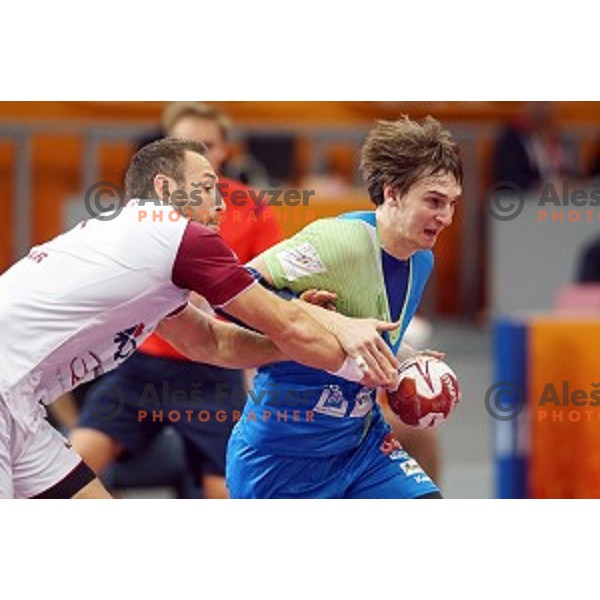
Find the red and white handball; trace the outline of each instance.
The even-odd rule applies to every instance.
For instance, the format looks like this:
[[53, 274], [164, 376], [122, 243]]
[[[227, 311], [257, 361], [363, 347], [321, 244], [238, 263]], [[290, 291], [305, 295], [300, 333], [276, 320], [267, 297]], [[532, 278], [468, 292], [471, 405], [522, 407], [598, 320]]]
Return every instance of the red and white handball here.
[[402, 363], [399, 370], [400, 378], [398, 388], [394, 391], [387, 390], [388, 403], [391, 409], [405, 424], [418, 428], [435, 428], [443, 421], [447, 420], [455, 407], [462, 399], [457, 377], [450, 367], [443, 361], [427, 356], [416, 356]]

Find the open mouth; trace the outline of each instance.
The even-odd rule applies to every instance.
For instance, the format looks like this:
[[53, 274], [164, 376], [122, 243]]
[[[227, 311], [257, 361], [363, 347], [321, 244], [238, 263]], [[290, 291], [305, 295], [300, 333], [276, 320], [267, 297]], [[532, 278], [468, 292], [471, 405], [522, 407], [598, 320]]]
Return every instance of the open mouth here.
[[425, 235], [428, 237], [433, 239], [436, 238], [439, 232], [438, 230], [429, 228], [426, 228], [424, 231]]

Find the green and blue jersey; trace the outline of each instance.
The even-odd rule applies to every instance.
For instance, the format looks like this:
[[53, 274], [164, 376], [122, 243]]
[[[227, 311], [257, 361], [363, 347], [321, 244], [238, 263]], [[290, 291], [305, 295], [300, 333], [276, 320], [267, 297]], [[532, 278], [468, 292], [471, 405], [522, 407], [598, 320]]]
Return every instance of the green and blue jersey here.
[[[387, 321], [400, 321], [400, 327], [383, 335], [394, 354], [398, 351], [404, 333], [416, 311], [433, 267], [433, 254], [429, 251], [418, 251], [406, 261], [396, 259], [381, 249], [374, 212], [354, 212], [338, 217], [316, 221], [291, 238], [280, 243], [263, 253], [262, 258], [276, 287], [289, 289], [298, 294], [310, 289], [324, 289], [338, 294], [337, 308], [340, 313], [353, 317], [372, 317]], [[240, 423], [245, 439], [254, 447], [271, 454], [295, 456], [327, 456], [350, 450], [360, 444], [374, 418], [380, 416], [376, 398], [376, 390], [338, 378], [324, 371], [310, 368], [294, 362], [284, 362], [263, 367], [258, 371]]]

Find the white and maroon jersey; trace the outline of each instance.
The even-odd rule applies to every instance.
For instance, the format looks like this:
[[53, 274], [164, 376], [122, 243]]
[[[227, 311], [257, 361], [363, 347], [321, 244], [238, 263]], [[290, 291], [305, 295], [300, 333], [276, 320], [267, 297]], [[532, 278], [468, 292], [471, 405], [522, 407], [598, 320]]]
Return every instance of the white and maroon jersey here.
[[88, 220], [47, 243], [32, 249], [28, 255], [0, 276], [0, 394], [13, 412], [26, 417], [33, 402], [50, 403], [63, 393], [116, 367], [131, 355], [162, 319], [186, 303], [190, 290], [205, 297], [212, 306], [222, 306], [255, 282], [237, 261], [235, 256], [218, 235], [202, 225], [189, 222], [167, 205], [141, 210], [134, 199], [112, 221]]

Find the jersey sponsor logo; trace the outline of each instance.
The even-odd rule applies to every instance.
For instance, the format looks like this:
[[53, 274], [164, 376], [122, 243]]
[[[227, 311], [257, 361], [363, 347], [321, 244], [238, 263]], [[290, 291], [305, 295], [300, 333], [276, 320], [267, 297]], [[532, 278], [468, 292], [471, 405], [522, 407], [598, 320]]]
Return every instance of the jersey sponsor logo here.
[[425, 475], [424, 471], [420, 466], [415, 459], [411, 458], [399, 464], [400, 468], [402, 469], [406, 476]]
[[407, 453], [403, 450], [393, 450], [389, 455], [390, 460], [394, 461], [401, 460], [405, 460], [407, 456]]
[[355, 400], [355, 405], [349, 416], [352, 418], [361, 418], [368, 414], [373, 407], [373, 400], [372, 395], [374, 392], [371, 388], [363, 387], [357, 394]]
[[432, 481], [430, 477], [425, 474], [421, 474], [423, 475], [418, 475], [414, 478], [416, 483], [418, 484], [427, 483], [432, 483]]
[[46, 258], [49, 256], [47, 252], [35, 248], [33, 249], [32, 249], [28, 255], [28, 259], [32, 260], [34, 262], [39, 264], [40, 263]]
[[395, 438], [393, 433], [388, 433], [385, 437], [380, 447], [380, 451], [384, 454], [388, 456], [393, 460], [397, 460], [401, 458], [405, 458], [409, 456], [402, 450], [400, 442]]
[[140, 323], [132, 327], [117, 333], [113, 340], [116, 345], [117, 343], [117, 349], [114, 354], [113, 358], [115, 361], [128, 359], [127, 358], [137, 350], [137, 339], [141, 336], [144, 331], [144, 324]]
[[315, 247], [311, 244], [307, 242], [297, 247], [283, 250], [276, 255], [279, 262], [284, 270], [286, 277], [289, 281], [294, 281], [304, 276], [312, 275], [326, 272], [326, 268]]
[[345, 416], [349, 403], [344, 397], [341, 388], [336, 385], [331, 385], [324, 389], [317, 403], [313, 409], [314, 412], [338, 418]]
[[[103, 374], [104, 370], [101, 358], [95, 353], [90, 351], [85, 355], [74, 357], [69, 364], [69, 369], [71, 380], [71, 387], [75, 387], [79, 384], [92, 378], [96, 378]], [[93, 377], [89, 376], [93, 373]]]

